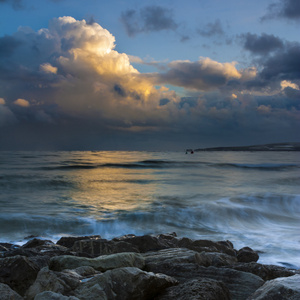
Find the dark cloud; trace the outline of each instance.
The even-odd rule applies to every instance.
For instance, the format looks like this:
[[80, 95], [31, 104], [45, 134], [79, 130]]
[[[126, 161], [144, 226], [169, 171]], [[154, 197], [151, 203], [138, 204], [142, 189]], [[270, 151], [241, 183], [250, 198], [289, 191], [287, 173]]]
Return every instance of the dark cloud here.
[[130, 36], [134, 36], [139, 33], [166, 30], [176, 30], [178, 26], [173, 19], [171, 10], [164, 8], [160, 6], [150, 6], [140, 9], [139, 11], [135, 10], [127, 10], [121, 14], [121, 20], [124, 25], [128, 35]]
[[198, 61], [194, 62], [188, 61], [175, 61], [169, 64], [166, 72], [155, 75], [155, 80], [159, 83], [161, 82], [183, 87], [187, 89], [204, 90], [209, 90], [219, 88], [226, 84], [230, 79], [240, 78], [241, 74], [237, 70], [234, 65], [234, 63], [224, 63], [226, 64], [219, 63], [208, 58], [203, 58]]
[[1, 56], [5, 56], [7, 57], [13, 54], [14, 50], [21, 44], [21, 42], [13, 37], [9, 36], [5, 36], [0, 38], [0, 58]]
[[300, 43], [292, 43], [294, 44], [289, 44], [281, 51], [276, 53], [268, 58], [261, 61], [263, 68], [260, 75], [263, 79], [270, 80], [300, 80]]
[[298, 0], [280, 0], [279, 2], [273, 3], [269, 5], [267, 14], [261, 18], [263, 21], [268, 19], [279, 18], [284, 18], [292, 20], [299, 20], [300, 18], [300, 1]]
[[[21, 28], [11, 36], [2, 38], [2, 54], [0, 58], [0, 149], [61, 149], [65, 150], [112, 149], [128, 149], [148, 150], [167, 149], [171, 150], [184, 149], [191, 145], [198, 147], [207, 143], [234, 143], [238, 142], [257, 143], [271, 137], [277, 142], [283, 139], [297, 140], [299, 124], [299, 43], [285, 43], [263, 59], [256, 57], [256, 61], [260, 61], [260, 68], [237, 69], [236, 63], [221, 63], [208, 58], [202, 58], [198, 61], [174, 61], [160, 69], [159, 73], [141, 74], [131, 64], [128, 56], [115, 50], [115, 38], [105, 29], [93, 22], [78, 21], [71, 17], [63, 17], [50, 21], [49, 28], [36, 31]], [[163, 84], [186, 88], [179, 91], [196, 97], [191, 98], [187, 97], [181, 99], [171, 87]]]
[[169, 99], [165, 98], [161, 99], [160, 100], [159, 105], [162, 106], [163, 106], [169, 103], [171, 101]]
[[263, 55], [265, 55], [271, 52], [276, 50], [281, 49], [285, 46], [284, 45], [283, 41], [279, 38], [273, 35], [270, 35], [263, 33], [259, 36], [256, 34], [247, 33], [240, 36], [243, 42], [243, 48], [247, 50], [254, 54]]
[[118, 84], [115, 84], [113, 89], [115, 93], [116, 92], [119, 96], [123, 97], [126, 97], [126, 92], [122, 86]]
[[220, 20], [217, 20], [213, 23], [208, 23], [202, 28], [200, 28], [197, 30], [198, 34], [204, 37], [219, 36], [221, 36], [225, 34], [221, 23]]

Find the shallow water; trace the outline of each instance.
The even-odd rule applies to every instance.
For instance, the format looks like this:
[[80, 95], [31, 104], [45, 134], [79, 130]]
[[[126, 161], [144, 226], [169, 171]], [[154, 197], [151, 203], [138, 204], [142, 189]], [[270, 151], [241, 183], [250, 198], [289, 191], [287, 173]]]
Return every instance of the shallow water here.
[[64, 235], [79, 235], [100, 234], [104, 239], [131, 233], [138, 234], [175, 232], [179, 235], [198, 239], [231, 240], [237, 249], [247, 245], [261, 252], [259, 262], [300, 268], [300, 186], [300, 152], [196, 152], [194, 155], [176, 152], [0, 152], [0, 240], [23, 243], [26, 236], [34, 235], [55, 240]]

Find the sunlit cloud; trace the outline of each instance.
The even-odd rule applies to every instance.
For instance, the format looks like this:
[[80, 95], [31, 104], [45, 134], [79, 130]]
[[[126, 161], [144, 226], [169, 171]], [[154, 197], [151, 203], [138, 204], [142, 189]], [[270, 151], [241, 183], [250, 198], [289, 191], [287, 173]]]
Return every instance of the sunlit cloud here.
[[25, 107], [29, 107], [30, 105], [29, 101], [28, 101], [24, 99], [20, 98], [16, 100], [13, 102], [13, 103], [18, 106]]
[[47, 73], [51, 73], [56, 74], [58, 69], [56, 68], [58, 67], [55, 67], [48, 63], [45, 63], [41, 65], [40, 68], [43, 72]]
[[[48, 27], [35, 31], [29, 28], [21, 28], [14, 34], [5, 38], [0, 58], [0, 85], [1, 89], [0, 108], [1, 126], [20, 126], [14, 133], [30, 128], [44, 136], [43, 127], [54, 137], [61, 136], [62, 141], [73, 132], [74, 143], [80, 143], [77, 132], [81, 132], [82, 138], [86, 136], [108, 136], [121, 133], [136, 134], [140, 137], [144, 133], [154, 137], [162, 133], [167, 137], [169, 133], [196, 136], [219, 136], [219, 128], [223, 128], [228, 137], [233, 132], [238, 135], [237, 128], [245, 134], [264, 128], [269, 132], [275, 132], [279, 128], [289, 128], [291, 133], [297, 122], [300, 108], [297, 99], [298, 92], [297, 65], [292, 65], [290, 57], [296, 57], [299, 49], [297, 44], [281, 47], [265, 60], [258, 70], [254, 65], [240, 67], [238, 62], [220, 62], [207, 57], [200, 57], [198, 61], [182, 60], [160, 62], [147, 58], [143, 59], [116, 51], [114, 35], [96, 22], [88, 22], [70, 17], [60, 17], [50, 21]], [[135, 65], [148, 64], [156, 68], [157, 72], [141, 73]]]
[[292, 82], [287, 80], [283, 80], [282, 82], [281, 80], [280, 86], [281, 84], [281, 89], [286, 89], [284, 88], [289, 87], [296, 90], [299, 90], [299, 88], [298, 84]]
[[234, 79], [239, 80], [242, 76], [241, 72], [238, 71], [235, 66], [236, 62], [225, 63], [221, 63], [213, 60], [209, 58], [200, 58], [199, 61], [193, 62], [187, 60], [185, 61], [174, 61], [169, 63], [168, 66], [167, 72], [158, 74], [156, 76], [152, 74], [148, 76], [154, 78], [157, 82], [157, 83], [161, 82], [178, 86], [183, 87], [187, 89], [192, 89], [201, 91], [205, 91], [222, 87], [230, 80]]

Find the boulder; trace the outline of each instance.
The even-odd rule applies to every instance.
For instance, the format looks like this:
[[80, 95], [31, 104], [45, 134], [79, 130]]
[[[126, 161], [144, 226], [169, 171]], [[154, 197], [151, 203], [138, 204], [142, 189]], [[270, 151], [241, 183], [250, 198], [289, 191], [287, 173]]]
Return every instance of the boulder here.
[[35, 300], [80, 300], [76, 297], [72, 296], [65, 296], [61, 294], [52, 292], [50, 291], [46, 291], [37, 295], [34, 299]]
[[181, 282], [181, 283], [192, 279], [207, 278], [222, 282], [226, 285], [230, 292], [231, 299], [244, 300], [258, 289], [264, 282], [261, 278], [253, 274], [249, 273], [226, 268], [206, 267], [200, 266], [194, 263], [187, 263], [171, 264], [167, 262], [159, 265], [155, 265], [154, 269], [148, 266], [147, 270], [154, 272], [159, 272], [175, 278]]
[[82, 278], [76, 271], [69, 270], [65, 270], [62, 272], [57, 272], [51, 271], [48, 267], [44, 267], [46, 268], [41, 269], [37, 276], [37, 277], [34, 283], [28, 290], [26, 294], [26, 299], [32, 300], [37, 295], [45, 291], [49, 291], [63, 294], [68, 293], [77, 288]]
[[19, 255], [20, 256], [30, 257], [39, 256], [40, 254], [40, 252], [38, 250], [34, 249], [26, 249], [19, 247], [21, 248], [10, 249], [2, 254], [2, 257], [11, 257]]
[[180, 300], [231, 300], [229, 291], [225, 285], [221, 282], [210, 279], [201, 278], [199, 279], [195, 279], [187, 281], [176, 286], [171, 287], [167, 288], [165, 292], [161, 295], [155, 298], [155, 300], [175, 300], [173, 299]]
[[0, 284], [0, 299], [5, 300], [21, 300], [24, 298], [22, 297], [8, 286], [8, 285], [1, 283]]
[[48, 240], [44, 240], [36, 238], [32, 238], [34, 239], [29, 240], [26, 244], [22, 245], [22, 248], [34, 248], [45, 245], [50, 245], [55, 244], [52, 241]]
[[237, 253], [237, 258], [239, 262], [247, 262], [245, 263], [253, 262], [257, 262], [259, 258], [259, 256], [257, 252], [256, 252], [252, 249], [248, 247], [242, 247]]
[[157, 251], [147, 252], [142, 254], [145, 259], [145, 269], [148, 270], [148, 269], [155, 272], [156, 269], [159, 270], [161, 264], [166, 263], [170, 265], [178, 264], [183, 263], [197, 263], [197, 261], [199, 253], [195, 251], [184, 248], [168, 248], [170, 249], [165, 249]]
[[85, 253], [89, 254], [93, 257], [101, 255], [105, 255], [118, 253], [125, 252], [140, 252], [137, 247], [136, 247], [130, 243], [129, 243], [122, 241], [110, 241], [103, 239], [90, 239], [86, 240], [81, 240], [75, 241], [74, 245], [73, 246], [73, 250], [79, 253]]
[[[146, 265], [145, 268], [151, 270], [159, 269], [160, 265], [163, 263], [173, 264], [186, 263], [195, 263], [199, 265], [206, 266], [225, 266], [230, 265], [237, 262], [237, 259], [234, 257], [223, 253], [207, 252], [203, 252], [199, 253], [196, 251], [184, 248], [170, 248], [152, 252], [148, 252], [143, 254], [146, 261]], [[157, 267], [154, 266], [157, 265]]]
[[40, 266], [26, 257], [17, 255], [17, 256], [4, 258], [0, 258], [0, 282], [4, 283], [10, 286], [14, 290], [23, 296], [25, 292], [29, 287], [35, 280], [38, 273], [40, 269]]
[[232, 243], [228, 241], [224, 241], [216, 242], [208, 240], [193, 240], [185, 237], [180, 239], [179, 238], [177, 245], [179, 247], [186, 248], [199, 252], [216, 252], [225, 253], [232, 256], [236, 257], [236, 250], [233, 249], [232, 244]]
[[176, 246], [172, 243], [171, 243], [169, 238], [164, 239], [162, 234], [160, 237], [149, 235], [139, 236], [131, 235], [127, 235], [118, 238], [114, 238], [113, 241], [120, 241], [125, 242], [133, 245], [134, 246], [142, 253], [150, 251], [155, 251], [172, 247]]
[[288, 300], [300, 300], [300, 275], [298, 274], [290, 277], [277, 278], [273, 280], [268, 281], [261, 287], [252, 295], [247, 299], [250, 300]]
[[227, 267], [237, 270], [247, 272], [249, 272], [256, 275], [260, 277], [264, 280], [271, 280], [280, 277], [285, 277], [292, 276], [298, 274], [300, 274], [300, 270], [287, 269], [287, 268], [279, 266], [273, 265], [265, 265], [253, 262], [249, 262], [251, 263], [240, 263], [229, 266]]
[[163, 274], [155, 274], [146, 272], [134, 267], [125, 267], [111, 270], [99, 275], [84, 283], [74, 291], [74, 295], [80, 299], [85, 300], [103, 299], [116, 300], [137, 300], [152, 299], [159, 293], [168, 287], [175, 285], [178, 283], [175, 279]]
[[126, 252], [128, 253], [122, 253], [107, 255], [100, 256], [96, 258], [90, 258], [70, 256], [59, 256], [51, 258], [50, 262], [50, 266], [49, 266], [51, 270], [60, 271], [64, 269], [74, 269], [78, 267], [85, 266], [89, 266], [99, 271], [105, 271], [111, 269], [123, 267], [132, 267], [143, 268], [145, 264], [145, 261], [142, 255], [138, 253], [132, 253]]
[[224, 253], [212, 252], [206, 252], [202, 252], [197, 254], [197, 264], [207, 267], [212, 266], [219, 267], [231, 265], [237, 263], [237, 258], [233, 256]]
[[101, 239], [101, 236], [99, 235], [93, 235], [91, 236], [72, 237], [62, 237], [58, 240], [56, 244], [59, 245], [63, 246], [67, 248], [71, 249], [76, 241], [83, 240], [89, 240], [87, 239], [94, 240]]

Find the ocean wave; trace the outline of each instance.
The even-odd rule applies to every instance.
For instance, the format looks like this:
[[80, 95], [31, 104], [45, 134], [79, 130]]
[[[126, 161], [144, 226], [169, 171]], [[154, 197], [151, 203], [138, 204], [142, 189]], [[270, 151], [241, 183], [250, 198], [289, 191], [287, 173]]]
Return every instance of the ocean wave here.
[[[0, 234], [17, 229], [20, 233], [25, 229], [35, 229], [38, 231], [54, 231], [81, 234], [86, 230], [88, 234], [94, 233], [100, 234], [104, 227], [108, 226], [106, 232], [109, 232], [109, 224], [122, 224], [127, 230], [140, 228], [142, 233], [145, 231], [159, 232], [171, 229], [175, 230], [193, 232], [199, 234], [204, 231], [205, 233], [218, 234], [251, 230], [260, 231], [264, 228], [264, 230], [275, 230], [276, 227], [297, 227], [300, 223], [299, 217], [300, 211], [300, 195], [286, 195], [267, 194], [263, 195], [247, 195], [231, 198], [224, 198], [213, 201], [211, 200], [198, 203], [185, 205], [183, 199], [179, 198], [169, 197], [152, 202], [148, 208], [138, 209], [131, 211], [125, 211], [121, 210], [113, 211], [101, 212], [97, 215], [85, 217], [85, 216], [74, 215], [72, 210], [68, 213], [51, 216], [39, 216], [22, 213], [8, 214], [0, 214], [0, 227], [4, 231]], [[5, 230], [3, 226], [5, 223]]]
[[41, 166], [37, 169], [44, 170], [65, 170], [86, 169], [109, 168], [139, 169], [153, 169], [186, 168], [191, 168], [210, 167], [226, 169], [230, 168], [251, 169], [271, 171], [277, 171], [291, 169], [300, 168], [299, 164], [271, 163], [256, 164], [244, 163], [218, 163], [198, 161], [185, 161], [163, 160], [151, 160], [146, 160], [129, 162], [109, 163], [92, 163], [81, 161], [75, 161], [63, 162], [57, 165], [51, 166]]
[[76, 184], [73, 182], [68, 180], [58, 179], [48, 178], [50, 179], [42, 179], [36, 176], [30, 176], [26, 175], [22, 176], [21, 175], [17, 176], [0, 176], [0, 188], [2, 191], [7, 190], [25, 190], [32, 189], [36, 190], [47, 189], [54, 190], [52, 189], [67, 188], [76, 188]]
[[279, 264], [288, 263], [300, 266], [300, 259], [290, 258], [285, 258], [280, 254], [282, 250], [282, 243], [284, 243], [284, 251], [291, 252], [299, 250], [300, 246], [300, 241], [294, 238], [298, 235], [300, 223], [299, 217], [300, 211], [300, 195], [257, 194], [235, 197], [223, 198], [215, 200], [203, 200], [197, 203], [196, 199], [192, 199], [185, 205], [184, 200], [179, 197], [165, 197], [153, 202], [146, 208], [129, 211], [121, 210], [100, 212], [96, 215], [74, 215], [74, 211], [52, 215], [31, 215], [27, 213], [0, 213], [0, 231], [1, 241], [22, 241], [25, 236], [33, 235], [54, 240], [58, 239], [62, 236], [69, 235], [77, 236], [98, 234], [107, 239], [126, 234], [134, 234], [138, 235], [166, 233], [175, 231], [178, 235], [198, 239], [222, 240], [227, 239], [232, 241], [237, 249], [246, 245], [263, 252], [262, 258]]
[[251, 169], [255, 169], [271, 171], [276, 170], [283, 170], [288, 169], [299, 168], [300, 166], [296, 164], [277, 164], [269, 163], [259, 164], [233, 163], [216, 163], [210, 165], [212, 166], [224, 168], [232, 168]]

